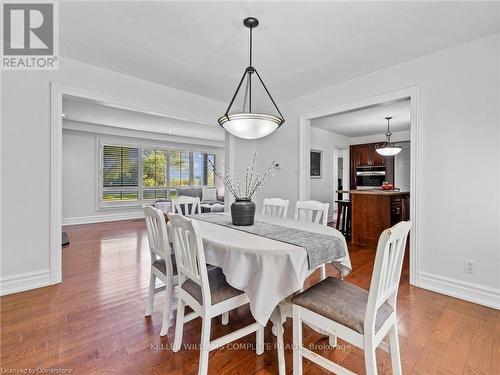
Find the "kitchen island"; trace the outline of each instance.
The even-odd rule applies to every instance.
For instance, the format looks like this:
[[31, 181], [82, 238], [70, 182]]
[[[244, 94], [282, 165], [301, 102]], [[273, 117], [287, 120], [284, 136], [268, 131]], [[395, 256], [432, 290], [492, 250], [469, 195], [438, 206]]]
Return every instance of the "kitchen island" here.
[[409, 203], [410, 191], [381, 190], [375, 189], [373, 190], [352, 190], [338, 191], [338, 193], [349, 194], [351, 203], [351, 242], [362, 245], [376, 247], [379, 237], [383, 230], [390, 227], [403, 220], [409, 220]]

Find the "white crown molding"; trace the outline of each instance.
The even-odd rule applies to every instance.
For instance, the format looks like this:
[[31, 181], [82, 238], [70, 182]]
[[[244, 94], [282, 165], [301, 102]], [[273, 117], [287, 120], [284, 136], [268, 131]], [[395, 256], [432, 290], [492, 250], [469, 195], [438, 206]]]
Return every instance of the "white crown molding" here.
[[3, 277], [1, 278], [0, 285], [0, 295], [6, 295], [24, 291], [38, 288], [48, 286], [51, 284], [51, 280], [49, 268], [44, 270], [42, 270], [24, 273], [20, 273]]
[[482, 305], [496, 309], [500, 309], [500, 289], [483, 286], [475, 283], [468, 282], [461, 280], [437, 275], [425, 272], [419, 272], [419, 287], [436, 292]]
[[142, 211], [138, 212], [118, 213], [113, 214], [99, 215], [82, 217], [78, 217], [62, 218], [62, 226], [67, 226], [83, 224], [87, 224], [107, 222], [127, 220], [144, 218], [144, 215]]

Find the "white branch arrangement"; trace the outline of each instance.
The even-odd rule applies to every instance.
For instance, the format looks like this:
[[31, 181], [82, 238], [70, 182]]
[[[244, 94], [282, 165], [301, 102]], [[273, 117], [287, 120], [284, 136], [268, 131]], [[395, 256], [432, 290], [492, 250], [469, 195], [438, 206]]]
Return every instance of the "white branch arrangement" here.
[[227, 168], [224, 174], [220, 172], [210, 160], [208, 160], [215, 174], [231, 192], [235, 198], [239, 200], [251, 199], [252, 197], [274, 174], [271, 173], [275, 165], [276, 161], [271, 162], [269, 166], [263, 174], [257, 172], [254, 176], [255, 168], [255, 164], [257, 153], [255, 153], [250, 166], [246, 170], [243, 191], [241, 186], [239, 176], [234, 179], [231, 177]]

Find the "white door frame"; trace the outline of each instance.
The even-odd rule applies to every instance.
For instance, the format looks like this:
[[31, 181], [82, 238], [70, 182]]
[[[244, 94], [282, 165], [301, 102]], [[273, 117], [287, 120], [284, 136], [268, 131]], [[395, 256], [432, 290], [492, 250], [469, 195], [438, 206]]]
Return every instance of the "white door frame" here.
[[307, 175], [309, 160], [310, 136], [310, 120], [316, 118], [375, 105], [382, 103], [401, 100], [405, 98], [409, 98], [411, 102], [411, 178], [410, 219], [413, 224], [410, 236], [410, 282], [412, 285], [419, 286], [419, 271], [420, 267], [419, 256], [419, 245], [421, 242], [419, 239], [419, 217], [420, 211], [419, 207], [420, 199], [419, 157], [420, 153], [419, 130], [419, 100], [420, 90], [419, 86], [415, 86], [356, 100], [348, 103], [334, 106], [306, 113], [299, 114], [299, 200], [306, 200], [310, 199], [310, 181]]
[[[195, 116], [165, 107], [154, 106], [104, 94], [67, 86], [55, 82], [51, 82], [51, 157], [50, 180], [50, 279], [51, 285], [62, 282], [62, 254], [61, 239], [62, 217], [62, 126], [63, 95], [66, 95], [114, 106], [119, 108], [141, 112], [149, 114], [202, 124], [211, 125], [214, 123], [213, 119], [203, 118], [199, 116]], [[231, 156], [234, 149], [232, 143], [226, 142], [226, 159], [233, 160]]]

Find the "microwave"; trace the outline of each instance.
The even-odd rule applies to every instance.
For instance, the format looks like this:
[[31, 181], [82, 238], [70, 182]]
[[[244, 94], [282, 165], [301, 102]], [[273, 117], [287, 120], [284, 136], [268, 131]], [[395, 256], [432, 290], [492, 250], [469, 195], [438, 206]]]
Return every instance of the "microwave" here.
[[381, 187], [384, 181], [386, 181], [386, 166], [358, 166], [356, 169], [356, 188], [361, 190], [362, 189], [370, 189], [377, 188]]

